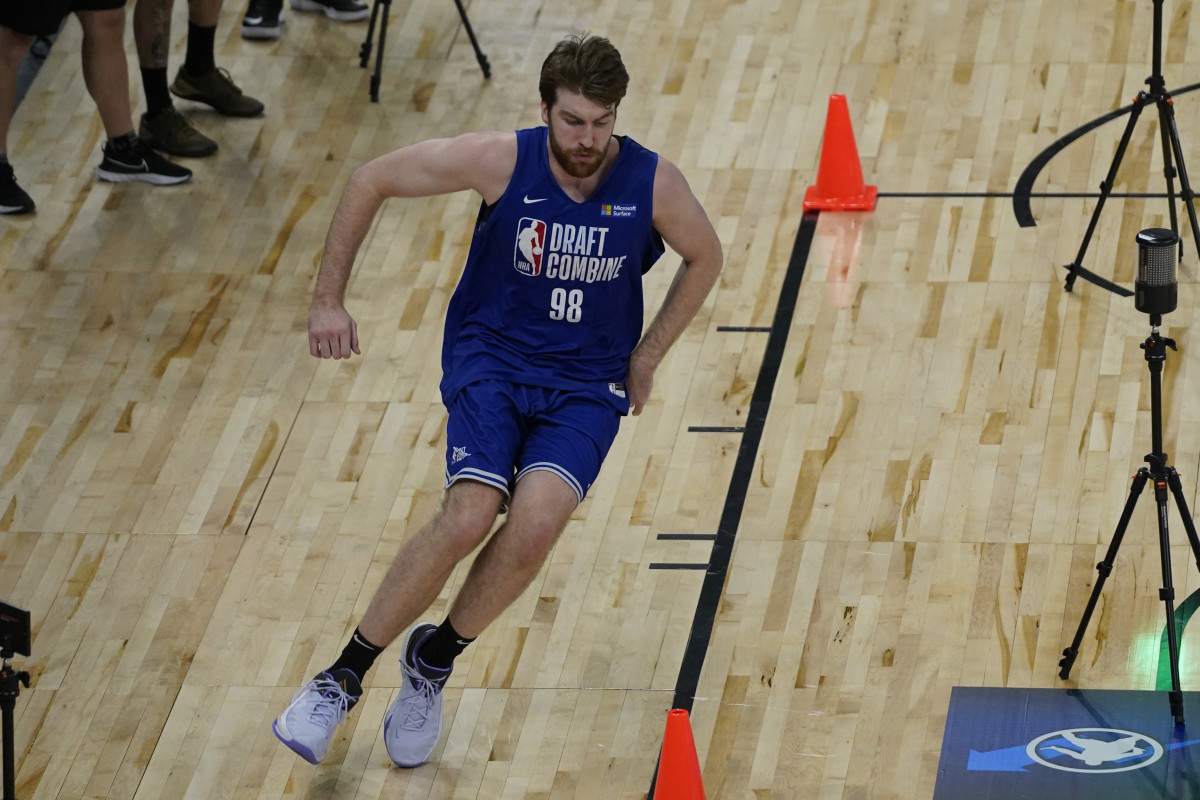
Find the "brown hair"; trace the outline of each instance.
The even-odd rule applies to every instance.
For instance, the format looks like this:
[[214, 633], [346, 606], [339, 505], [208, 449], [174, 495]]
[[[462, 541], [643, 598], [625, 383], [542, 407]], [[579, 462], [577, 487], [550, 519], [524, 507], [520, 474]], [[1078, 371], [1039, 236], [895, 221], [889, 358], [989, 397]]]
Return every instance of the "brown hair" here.
[[598, 36], [586, 35], [582, 37], [569, 36], [558, 43], [543, 62], [539, 84], [541, 100], [549, 107], [553, 107], [560, 89], [576, 93], [603, 107], [616, 107], [626, 93], [629, 77], [617, 50], [608, 39]]

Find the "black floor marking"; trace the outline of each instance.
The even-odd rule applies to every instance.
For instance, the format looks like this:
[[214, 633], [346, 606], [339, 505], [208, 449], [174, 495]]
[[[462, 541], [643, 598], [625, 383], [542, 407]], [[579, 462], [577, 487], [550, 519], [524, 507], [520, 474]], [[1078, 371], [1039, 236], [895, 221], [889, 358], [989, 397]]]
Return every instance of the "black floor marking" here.
[[759, 373], [748, 409], [746, 425], [734, 466], [724, 506], [677, 681], [672, 709], [691, 710], [724, 586], [734, 542], [761, 441], [767, 415], [795, 310], [799, 289], [811, 247], [819, 212], [808, 212], [803, 216], [784, 278]]
[[728, 432], [739, 433], [745, 431], [745, 427], [739, 426], [688, 426], [688, 432], [707, 433], [730, 433]]
[[[770, 403], [796, 306], [799, 289], [811, 248], [819, 212], [805, 212], [801, 221], [781, 289], [778, 303], [747, 415], [747, 424], [735, 463], [709, 562], [703, 566], [706, 571], [677, 681], [672, 708], [691, 711], [727, 574], [733, 546], [757, 456]], [[647, 800], [654, 799], [658, 769], [656, 765]]]

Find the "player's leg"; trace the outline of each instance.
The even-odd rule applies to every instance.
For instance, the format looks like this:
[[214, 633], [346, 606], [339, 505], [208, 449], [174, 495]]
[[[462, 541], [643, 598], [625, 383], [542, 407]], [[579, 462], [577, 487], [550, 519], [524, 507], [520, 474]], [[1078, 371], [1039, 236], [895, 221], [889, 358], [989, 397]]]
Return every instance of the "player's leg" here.
[[447, 491], [442, 505], [435, 518], [402, 547], [381, 583], [359, 625], [359, 629], [369, 641], [384, 647], [392, 642], [432, 604], [457, 564], [474, 550], [490, 531], [505, 495], [495, 487], [469, 480], [454, 483]]
[[[274, 725], [277, 737], [309, 762], [316, 763], [323, 757], [339, 723], [361, 695], [361, 683], [377, 657], [434, 601], [457, 563], [479, 545], [491, 530], [506, 495], [521, 434], [517, 413], [503, 385], [482, 381], [461, 391], [451, 406], [447, 430], [447, 489], [438, 513], [399, 550], [364, 616], [335, 663], [303, 687]], [[405, 638], [405, 650], [413, 636]]]
[[435, 600], [456, 564], [476, 547], [491, 529], [504, 495], [499, 489], [469, 480], [451, 485], [437, 514], [401, 548], [373, 597], [367, 611], [338, 660], [317, 675], [297, 693], [288, 707], [276, 720], [273, 727], [278, 739], [314, 765], [322, 760], [338, 726], [362, 694], [362, 681], [380, 653]]
[[524, 398], [520, 405], [529, 413], [527, 430], [517, 462], [519, 469], [506, 523], [492, 536], [476, 558], [442, 625], [422, 623], [409, 632], [402, 649], [402, 666], [407, 679], [385, 718], [385, 744], [394, 762], [407, 768], [423, 763], [435, 749], [442, 725], [441, 690], [449, 677], [454, 658], [531, 585], [574, 510], [598, 474], [601, 463], [616, 434], [620, 416], [606, 403], [585, 396], [527, 387], [517, 392]]
[[448, 614], [455, 628], [466, 638], [474, 639], [529, 587], [579, 502], [577, 491], [557, 475], [545, 471], [531, 472], [521, 479], [515, 489], [506, 523], [478, 554]]
[[[384, 735], [386, 748], [394, 763], [402, 767], [415, 767], [425, 762], [436, 748], [442, 725], [442, 690], [451, 673], [453, 659], [511, 604], [532, 582], [580, 499], [574, 489], [557, 476], [546, 472], [535, 472], [520, 480], [513, 494], [507, 520], [480, 551], [454, 601], [447, 620], [440, 626], [424, 622], [407, 632], [400, 661], [405, 680], [386, 717]], [[432, 653], [437, 648], [450, 657], [439, 659]]]

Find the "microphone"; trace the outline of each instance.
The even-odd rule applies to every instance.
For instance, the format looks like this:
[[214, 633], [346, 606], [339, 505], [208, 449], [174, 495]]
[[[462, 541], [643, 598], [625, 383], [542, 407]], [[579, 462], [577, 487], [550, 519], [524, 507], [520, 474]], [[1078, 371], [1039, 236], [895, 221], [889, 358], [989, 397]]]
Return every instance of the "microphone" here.
[[1138, 246], [1138, 270], [1135, 285], [1135, 308], [1143, 313], [1159, 315], [1174, 311], [1177, 305], [1176, 255], [1179, 237], [1173, 230], [1160, 228], [1149, 228], [1138, 232], [1136, 239]]

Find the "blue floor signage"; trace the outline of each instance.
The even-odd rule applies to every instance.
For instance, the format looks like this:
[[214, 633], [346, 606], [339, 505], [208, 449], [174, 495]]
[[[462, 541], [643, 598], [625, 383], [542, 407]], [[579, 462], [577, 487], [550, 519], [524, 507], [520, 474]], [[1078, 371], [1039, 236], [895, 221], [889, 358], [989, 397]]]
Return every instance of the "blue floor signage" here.
[[933, 800], [1068, 800], [1072, 798], [1127, 800], [1146, 798], [1200, 800], [1200, 692], [1184, 692], [1186, 725], [1175, 726], [1165, 692], [1098, 690], [1017, 689], [956, 687], [952, 690]]

